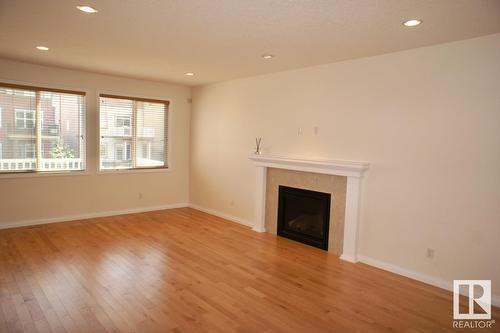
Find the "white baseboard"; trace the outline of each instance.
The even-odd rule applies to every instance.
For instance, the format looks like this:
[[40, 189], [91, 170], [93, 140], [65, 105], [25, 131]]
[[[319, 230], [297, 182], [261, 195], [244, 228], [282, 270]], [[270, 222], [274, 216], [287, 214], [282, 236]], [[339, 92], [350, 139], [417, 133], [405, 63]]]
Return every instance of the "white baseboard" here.
[[178, 208], [189, 207], [188, 203], [175, 203], [177, 204], [172, 204], [156, 206], [142, 207], [119, 210], [108, 211], [88, 213], [84, 214], [72, 215], [61, 216], [50, 218], [39, 219], [18, 221], [10, 223], [4, 224], [0, 224], [0, 229], [4, 229], [20, 227], [37, 225], [55, 223], [69, 221], [79, 220], [102, 217], [127, 214], [169, 209]]
[[[453, 291], [453, 281], [449, 281], [444, 279], [435, 277], [414, 271], [403, 268], [399, 266], [395, 265], [365, 256], [359, 255], [358, 258], [360, 262], [400, 275], [446, 290]], [[500, 295], [491, 295], [492, 304], [500, 308]]]
[[353, 263], [355, 263], [359, 261], [356, 257], [343, 254], [341, 256], [340, 254], [340, 259]]
[[211, 209], [201, 206], [197, 204], [189, 203], [189, 207], [209, 214], [214, 215], [227, 220], [240, 224], [250, 227], [253, 227], [254, 223], [250, 221], [243, 219]]

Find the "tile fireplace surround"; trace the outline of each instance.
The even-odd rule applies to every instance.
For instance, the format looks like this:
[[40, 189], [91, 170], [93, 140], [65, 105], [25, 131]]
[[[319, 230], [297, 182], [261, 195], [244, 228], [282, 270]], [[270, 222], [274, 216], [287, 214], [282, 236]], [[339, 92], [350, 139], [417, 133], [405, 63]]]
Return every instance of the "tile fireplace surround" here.
[[[345, 212], [343, 230], [343, 241], [342, 249], [334, 252], [340, 254], [340, 258], [347, 261], [354, 262], [358, 262], [357, 252], [359, 208], [361, 179], [364, 173], [368, 168], [370, 164], [363, 162], [341, 161], [326, 161], [312, 160], [292, 159], [280, 157], [260, 155], [252, 155], [248, 158], [252, 160], [257, 169], [256, 177], [255, 218], [254, 225], [252, 229], [257, 232], [266, 232], [266, 196], [267, 174], [268, 168], [290, 170], [298, 171], [307, 173], [340, 176], [344, 176], [347, 180], [345, 196]], [[330, 223], [334, 223], [331, 218]]]
[[330, 205], [328, 241], [328, 251], [338, 256], [342, 255], [343, 249], [343, 238], [345, 207], [347, 177], [283, 169], [271, 168], [266, 168], [266, 195], [265, 212], [266, 216], [265, 221], [265, 231], [271, 234], [278, 235], [279, 190], [280, 185], [298, 189], [304, 189], [317, 192], [330, 194]]

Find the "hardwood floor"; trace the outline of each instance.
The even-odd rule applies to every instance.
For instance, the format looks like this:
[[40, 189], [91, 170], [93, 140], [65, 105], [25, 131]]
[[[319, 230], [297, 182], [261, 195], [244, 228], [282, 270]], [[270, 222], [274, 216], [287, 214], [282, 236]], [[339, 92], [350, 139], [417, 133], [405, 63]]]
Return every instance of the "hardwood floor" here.
[[[0, 230], [0, 332], [278, 332], [452, 332], [452, 298], [449, 292], [362, 264], [351, 264], [323, 251], [268, 234], [255, 233], [247, 228], [189, 208], [178, 209], [4, 230]], [[494, 309], [494, 319], [500, 319], [499, 309]], [[500, 330], [500, 323], [493, 327]]]

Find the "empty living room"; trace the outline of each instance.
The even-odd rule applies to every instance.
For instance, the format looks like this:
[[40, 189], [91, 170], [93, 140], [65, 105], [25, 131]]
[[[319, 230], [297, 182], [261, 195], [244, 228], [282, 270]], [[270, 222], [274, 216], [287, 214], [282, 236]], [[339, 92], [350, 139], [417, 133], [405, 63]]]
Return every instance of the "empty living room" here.
[[392, 332], [415, 333], [462, 332], [500, 332], [500, 0], [0, 0], [0, 332], [162, 332], [309, 333]]

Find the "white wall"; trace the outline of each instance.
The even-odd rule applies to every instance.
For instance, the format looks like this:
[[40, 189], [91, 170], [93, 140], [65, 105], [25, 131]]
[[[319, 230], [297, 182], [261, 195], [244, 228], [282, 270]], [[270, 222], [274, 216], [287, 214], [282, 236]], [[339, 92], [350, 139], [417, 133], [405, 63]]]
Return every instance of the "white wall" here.
[[[189, 152], [189, 137], [190, 105], [187, 101], [191, 93], [189, 87], [179, 85], [138, 80], [28, 64], [0, 59], [0, 82], [12, 82], [80, 90], [87, 90], [87, 175], [21, 177], [7, 178], [0, 174], [0, 227], [32, 221], [91, 214], [121, 210], [139, 210], [188, 202]], [[97, 95], [100, 91], [131, 96], [148, 97], [170, 100], [171, 121], [169, 125], [171, 136], [169, 160], [171, 167], [169, 171], [98, 174], [98, 124]]]
[[[246, 157], [252, 152], [255, 137], [262, 136], [265, 153], [300, 158], [370, 161], [371, 167], [364, 181], [360, 249], [362, 255], [409, 270], [440, 279], [492, 279], [494, 294], [500, 294], [500, 267], [498, 261], [500, 238], [500, 33], [480, 38], [372, 57], [214, 84], [194, 89], [191, 132], [190, 202], [245, 220], [253, 220], [253, 208], [255, 169]], [[426, 247], [435, 249], [435, 259], [426, 259]], [[297, 136], [298, 128], [302, 128], [303, 135]], [[315, 125], [319, 131], [318, 135], [313, 134]]]

